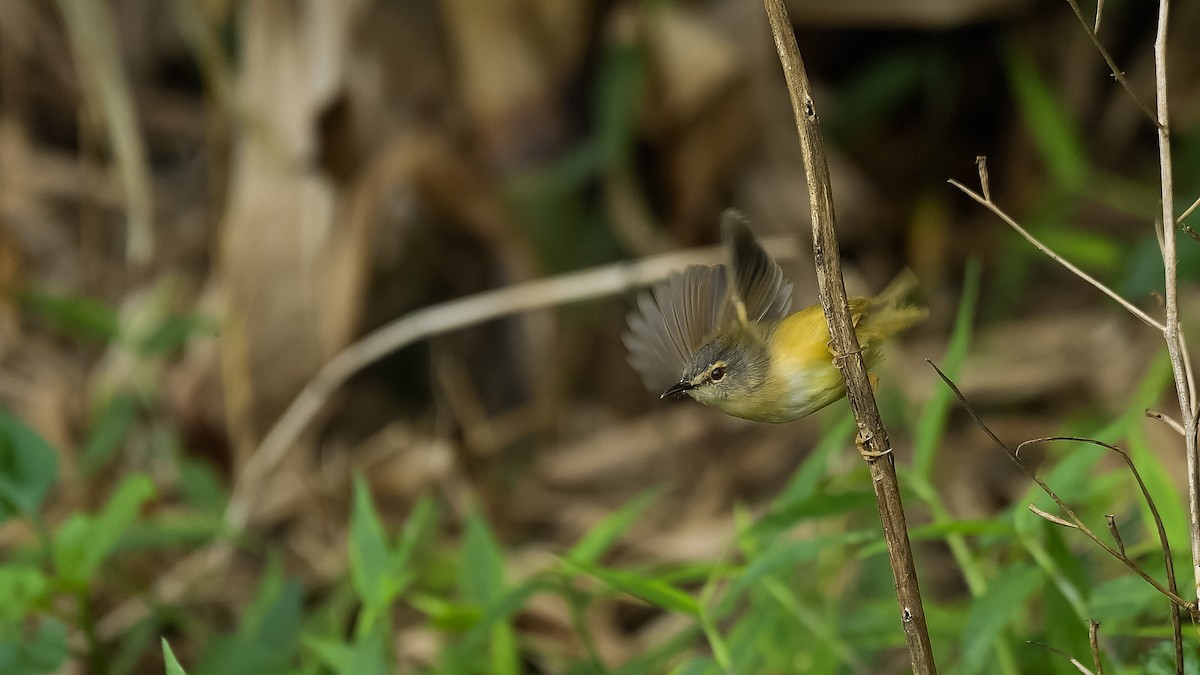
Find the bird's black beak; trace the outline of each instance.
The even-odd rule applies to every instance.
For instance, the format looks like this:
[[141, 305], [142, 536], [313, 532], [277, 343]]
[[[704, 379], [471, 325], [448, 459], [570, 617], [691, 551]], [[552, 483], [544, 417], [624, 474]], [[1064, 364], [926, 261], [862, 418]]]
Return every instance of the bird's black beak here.
[[682, 394], [689, 390], [694, 389], [695, 385], [685, 380], [672, 385], [661, 394], [660, 399], [670, 396]]

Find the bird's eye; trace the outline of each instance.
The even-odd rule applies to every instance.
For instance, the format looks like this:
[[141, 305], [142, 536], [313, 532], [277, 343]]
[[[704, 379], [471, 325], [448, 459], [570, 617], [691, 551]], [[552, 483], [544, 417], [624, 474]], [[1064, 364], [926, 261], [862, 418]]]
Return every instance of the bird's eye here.
[[710, 373], [710, 380], [714, 382], [719, 381], [724, 377], [725, 373], [725, 367], [717, 366], [712, 369]]

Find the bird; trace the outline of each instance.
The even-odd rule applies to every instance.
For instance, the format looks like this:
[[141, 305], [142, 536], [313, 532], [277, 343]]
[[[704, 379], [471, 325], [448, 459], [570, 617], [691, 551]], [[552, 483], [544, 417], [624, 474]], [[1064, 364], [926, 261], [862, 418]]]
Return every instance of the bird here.
[[[664, 398], [684, 395], [733, 416], [759, 422], [784, 423], [808, 416], [845, 396], [844, 383], [831, 348], [827, 321], [820, 305], [812, 305], [791, 313], [792, 289], [777, 262], [767, 253], [755, 237], [745, 216], [736, 209], [727, 209], [721, 216], [722, 239], [730, 264], [688, 266], [639, 295], [627, 319], [628, 330], [623, 336], [630, 364], [648, 389]], [[875, 298], [854, 298], [849, 301], [855, 331], [868, 369], [882, 358], [882, 343], [926, 317], [926, 309], [904, 302], [916, 285], [916, 278], [906, 269]]]

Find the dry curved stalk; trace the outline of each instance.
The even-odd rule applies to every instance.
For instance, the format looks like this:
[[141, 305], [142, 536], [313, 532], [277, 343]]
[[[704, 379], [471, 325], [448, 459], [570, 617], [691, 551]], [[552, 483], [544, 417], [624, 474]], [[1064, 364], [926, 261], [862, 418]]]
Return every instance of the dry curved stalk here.
[[1084, 664], [1074, 657], [1067, 653], [1059, 649], [1044, 643], [1037, 641], [1029, 641], [1028, 644], [1032, 644], [1043, 648], [1065, 659], [1075, 666], [1079, 672], [1085, 675], [1102, 675], [1102, 671], [1093, 671], [1087, 668]]
[[[1069, 436], [1055, 436], [1025, 441], [1018, 446], [1017, 453], [1025, 446], [1060, 441], [1079, 442], [1105, 448], [1118, 454], [1124, 461], [1136, 481], [1154, 521], [1159, 539], [1167, 578], [1167, 588], [1178, 596], [1178, 587], [1168, 537], [1157, 507], [1136, 466], [1127, 452], [1117, 446], [1094, 439]], [[1178, 613], [1173, 606], [1170, 614], [1178, 669], [1181, 671], [1183, 666], [1181, 625]], [[1110, 527], [1118, 544], [1118, 551], [1108, 550], [1128, 565], [1130, 559], [1126, 556], [1123, 544], [1116, 530], [1115, 521], [1110, 521]]]
[[[1176, 218], [1176, 224], [1181, 224], [1197, 210], [1200, 206], [1200, 198], [1197, 198], [1190, 206], [1186, 208], [1182, 214]], [[1192, 229], [1185, 226], [1185, 231], [1189, 232], [1194, 239], [1199, 239]]]
[[1150, 409], [1145, 409], [1145, 415], [1149, 418], [1159, 420], [1175, 431], [1181, 436], [1185, 436], [1186, 433], [1183, 427], [1179, 422], [1162, 412]]
[[1100, 623], [1093, 620], [1089, 620], [1089, 643], [1093, 659], [1096, 675], [1103, 675], [1103, 667], [1099, 656], [1098, 637]]
[[1159, 126], [1159, 118], [1154, 113], [1134, 92], [1125, 76], [1124, 72], [1117, 65], [1112, 57], [1100, 42], [1098, 35], [1102, 10], [1102, 4], [1098, 5], [1094, 26], [1089, 25], [1076, 0], [1066, 0], [1086, 33], [1099, 53], [1109, 67], [1111, 73], [1117, 82], [1122, 86], [1133, 101], [1142, 111], [1153, 125]]
[[890, 443], [878, 410], [852, 320], [841, 270], [839, 246], [835, 230], [832, 190], [819, 122], [804, 65], [783, 0], [765, 0], [765, 7], [792, 104], [807, 182], [811, 214], [814, 258], [821, 303], [831, 338], [830, 346], [846, 386], [846, 395], [857, 424], [859, 449], [868, 465], [896, 589], [902, 624], [914, 674], [925, 675], [936, 673], [936, 666], [922, 602]]
[[1110, 536], [1112, 536], [1119, 552], [1124, 555], [1126, 551], [1123, 540], [1118, 528], [1115, 515], [1110, 514], [1106, 514], [1105, 519], [1109, 530]]
[[[1175, 590], [1165, 587], [1129, 558], [1100, 539], [1035, 471], [1026, 466], [1017, 453], [1011, 449], [995, 435], [970, 404], [954, 382], [930, 360], [926, 360], [950, 389], [964, 409], [980, 429], [991, 439], [993, 443], [1007, 454], [1012, 462], [1036, 483], [1049, 498], [1062, 510], [1070, 524], [1144, 580], [1179, 607], [1198, 619], [1200, 615], [1196, 602], [1184, 599]], [[1140, 477], [1128, 456], [1123, 450], [1094, 439], [1071, 437], [1051, 437], [1024, 442], [1019, 448], [1029, 444], [1059, 440], [1070, 440], [1093, 444], [1113, 450], [1126, 459], [1141, 489], [1159, 529], [1160, 539], [1169, 570], [1168, 579], [1173, 584], [1173, 569], [1163, 527], [1157, 511]]]
[[1177, 281], [1176, 224], [1195, 209], [1200, 199], [1177, 218], [1173, 213], [1174, 203], [1166, 65], [1169, 0], [1160, 0], [1155, 42], [1153, 51], [1156, 101], [1155, 112], [1151, 114], [1132, 91], [1080, 11], [1076, 0], [1067, 0], [1097, 49], [1131, 97], [1147, 114], [1156, 128], [1159, 154], [1161, 211], [1155, 226], [1163, 259], [1165, 291], [1162, 300], [1165, 313], [1165, 321], [1159, 322], [1051, 250], [1026, 231], [992, 201], [987, 189], [985, 164], [980, 164], [981, 195], [952, 180], [952, 184], [1000, 218], [1037, 248], [1087, 282], [1118, 302], [1135, 316], [1162, 333], [1169, 354], [1181, 416], [1187, 464], [1189, 499], [1189, 539], [1192, 557], [1193, 597], [1200, 595], [1200, 402], [1189, 352], [1180, 327]]
[[1160, 0], [1156, 37], [1154, 45], [1154, 65], [1156, 92], [1157, 130], [1160, 172], [1160, 188], [1165, 286], [1165, 307], [1166, 311], [1164, 336], [1170, 357], [1185, 434], [1185, 450], [1188, 473], [1189, 499], [1189, 532], [1192, 557], [1193, 585], [1193, 596], [1200, 594], [1200, 449], [1198, 449], [1197, 410], [1195, 403], [1195, 386], [1190, 361], [1180, 329], [1177, 283], [1176, 219], [1173, 213], [1174, 201], [1166, 65], [1169, 0]]
[[[1036, 248], [1083, 280], [1110, 297], [1148, 326], [1165, 333], [1166, 329], [1164, 325], [1144, 312], [1101, 282], [1075, 266], [1046, 245], [1026, 230], [986, 195], [975, 192], [952, 178], [948, 182], [998, 217], [1029, 242]], [[985, 169], [981, 169], [981, 182], [986, 179]]]

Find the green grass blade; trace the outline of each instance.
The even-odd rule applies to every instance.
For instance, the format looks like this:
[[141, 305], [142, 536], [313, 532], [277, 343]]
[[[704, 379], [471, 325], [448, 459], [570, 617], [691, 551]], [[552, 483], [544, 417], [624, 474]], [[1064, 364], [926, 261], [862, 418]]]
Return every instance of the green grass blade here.
[[186, 675], [186, 673], [176, 657], [166, 638], [162, 638], [161, 643], [166, 675]]
[[[919, 417], [914, 434], [912, 467], [915, 473], [926, 480], [930, 480], [947, 419], [955, 401], [952, 392], [946, 386], [935, 386]], [[962, 294], [949, 343], [938, 367], [952, 379], [957, 376], [968, 351], [979, 293], [981, 270], [978, 260], [972, 259], [967, 265]]]
[[628, 529], [644, 511], [661, 493], [661, 489], [654, 489], [632, 499], [615, 512], [605, 517], [586, 532], [566, 555], [572, 560], [584, 563], [593, 563], [611, 547]]
[[986, 593], [973, 601], [963, 628], [961, 645], [962, 653], [961, 672], [968, 675], [985, 671], [995, 638], [999, 637], [1007, 624], [1022, 614], [1026, 600], [1042, 583], [1043, 578], [1039, 570], [1030, 565], [1018, 563], [1007, 567], [998, 577], [992, 580]]
[[360, 621], [365, 624], [363, 630], [369, 631], [375, 618], [394, 598], [394, 585], [389, 570], [389, 554], [383, 527], [372, 501], [369, 489], [365, 481], [359, 474], [354, 479], [348, 553], [351, 584], [363, 605], [364, 615]]
[[0, 412], [0, 523], [12, 516], [19, 515], [30, 517], [35, 516], [47, 492], [57, 480], [57, 451], [35, 432], [14, 416], [6, 412]]
[[691, 616], [696, 618], [700, 618], [700, 604], [693, 596], [661, 580], [643, 576], [635, 572], [607, 569], [595, 565], [564, 560], [568, 566], [575, 567], [592, 576], [611, 588], [641, 599], [657, 607]]

